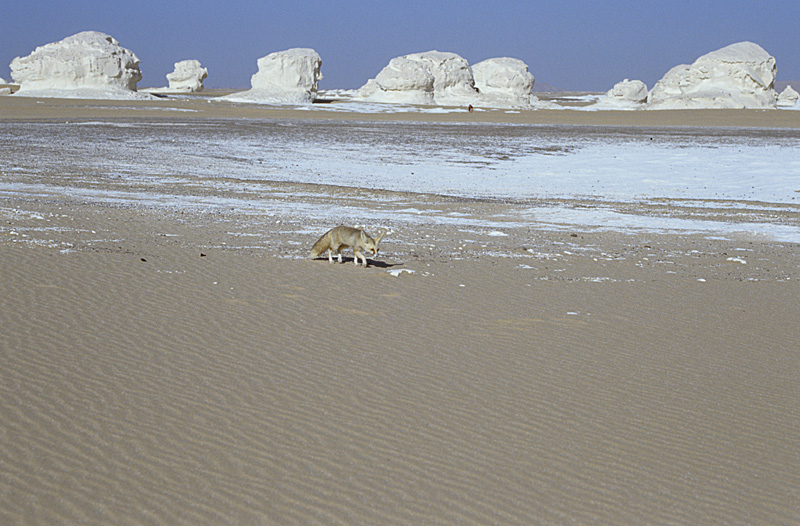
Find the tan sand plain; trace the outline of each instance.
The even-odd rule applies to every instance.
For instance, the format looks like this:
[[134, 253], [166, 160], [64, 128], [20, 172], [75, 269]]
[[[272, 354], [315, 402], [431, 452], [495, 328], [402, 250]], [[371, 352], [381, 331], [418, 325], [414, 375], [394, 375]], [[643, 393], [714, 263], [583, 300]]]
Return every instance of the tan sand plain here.
[[[115, 207], [51, 194], [35, 198], [2, 197], [0, 216], [0, 524], [791, 524], [800, 521], [800, 347], [800, 245], [754, 238], [708, 239], [702, 236], [510, 229], [504, 238], [434, 224], [387, 235], [380, 258], [368, 269], [304, 258], [323, 225], [302, 225], [285, 219]], [[420, 206], [454, 207], [484, 215], [493, 204], [419, 196]], [[337, 189], [342, 198], [369, 200], [364, 190]]]
[[800, 128], [800, 112], [784, 110], [700, 110], [640, 111], [581, 111], [547, 110], [525, 111], [490, 110], [436, 113], [401, 112], [391, 113], [364, 113], [335, 110], [344, 103], [334, 102], [313, 105], [313, 110], [289, 110], [252, 104], [234, 103], [212, 100], [211, 93], [204, 92], [196, 96], [178, 99], [130, 101], [119, 100], [43, 99], [12, 96], [0, 96], [0, 119], [69, 119], [88, 118], [207, 119], [219, 118], [228, 119], [248, 118], [255, 119], [323, 119], [373, 121], [479, 122], [499, 122], [515, 124], [546, 124], [620, 126], [667, 126]]

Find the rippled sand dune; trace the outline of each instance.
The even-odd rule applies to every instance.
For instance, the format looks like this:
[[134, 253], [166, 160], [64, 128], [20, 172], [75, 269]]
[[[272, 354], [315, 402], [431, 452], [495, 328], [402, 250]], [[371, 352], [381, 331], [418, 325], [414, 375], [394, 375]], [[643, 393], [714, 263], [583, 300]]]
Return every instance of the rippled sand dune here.
[[[798, 518], [798, 386], [797, 264], [772, 256], [756, 281], [725, 276], [725, 265], [735, 273], [746, 266], [707, 254], [699, 265], [687, 254], [667, 267], [641, 268], [641, 257], [597, 262], [585, 256], [552, 261], [483, 258], [446, 262], [397, 250], [368, 270], [310, 260], [274, 258], [262, 252], [209, 247], [203, 228], [160, 219], [132, 219], [123, 211], [103, 210], [72, 218], [96, 230], [117, 222], [128, 224], [125, 240], [67, 252], [5, 238], [2, 244], [0, 414], [1, 421], [2, 523], [136, 524], [439, 523], [791, 523]], [[392, 268], [416, 270], [394, 277], [385, 271]], [[781, 270], [782, 281], [768, 274]]]
[[[114, 181], [97, 179], [84, 165], [60, 184], [83, 192], [57, 192], [58, 173], [48, 164], [34, 177], [6, 165], [1, 170], [36, 189], [0, 193], [0, 524], [791, 524], [800, 522], [800, 369], [798, 365], [800, 274], [800, 245], [733, 231], [727, 236], [582, 228], [536, 228], [508, 221], [519, 204], [385, 192], [373, 211], [388, 216], [414, 206], [421, 219], [393, 222], [376, 261], [367, 269], [307, 259], [308, 250], [331, 218], [313, 219], [313, 209], [333, 200], [354, 215], [376, 200], [368, 189], [262, 183], [258, 200], [307, 204], [302, 221], [289, 211], [167, 206], [91, 199], [92, 188], [113, 194]], [[772, 222], [794, 226], [798, 215], [788, 204]], [[736, 222], [736, 210], [703, 211]], [[142, 180], [136, 190], [162, 192]], [[175, 191], [193, 197], [196, 190], [187, 185]]]

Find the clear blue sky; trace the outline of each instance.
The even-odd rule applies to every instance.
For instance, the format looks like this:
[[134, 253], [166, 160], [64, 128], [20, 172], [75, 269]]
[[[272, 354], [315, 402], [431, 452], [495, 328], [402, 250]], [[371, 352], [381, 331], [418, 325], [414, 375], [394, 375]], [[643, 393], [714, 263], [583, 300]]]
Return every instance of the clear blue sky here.
[[641, 79], [650, 87], [670, 68], [731, 43], [748, 40], [759, 44], [777, 59], [779, 80], [800, 80], [800, 0], [712, 0], [632, 1], [614, 0], [587, 2], [563, 1], [516, 1], [356, 0], [298, 1], [152, 0], [122, 1], [104, 0], [38, 1], [8, 0], [0, 11], [0, 77], [10, 78], [9, 62], [15, 57], [27, 55], [36, 47], [88, 29], [108, 33], [139, 56], [144, 77], [139, 86], [164, 86], [175, 61], [192, 58], [200, 60], [209, 71], [207, 88], [247, 88], [259, 57], [293, 47], [313, 47], [323, 59], [321, 88], [356, 88], [374, 76], [395, 56], [435, 49], [457, 53], [473, 64], [483, 59], [501, 56], [520, 58], [528, 64], [537, 81], [572, 90], [606, 90], [624, 78]]

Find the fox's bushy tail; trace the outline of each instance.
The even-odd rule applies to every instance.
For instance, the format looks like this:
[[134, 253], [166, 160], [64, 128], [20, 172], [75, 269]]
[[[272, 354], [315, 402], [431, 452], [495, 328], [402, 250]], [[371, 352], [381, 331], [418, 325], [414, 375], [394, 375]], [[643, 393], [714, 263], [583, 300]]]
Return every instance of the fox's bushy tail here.
[[330, 241], [329, 236], [331, 231], [328, 231], [319, 238], [312, 248], [309, 257], [311, 258], [315, 258], [319, 256], [324, 252], [329, 249], [330, 245]]

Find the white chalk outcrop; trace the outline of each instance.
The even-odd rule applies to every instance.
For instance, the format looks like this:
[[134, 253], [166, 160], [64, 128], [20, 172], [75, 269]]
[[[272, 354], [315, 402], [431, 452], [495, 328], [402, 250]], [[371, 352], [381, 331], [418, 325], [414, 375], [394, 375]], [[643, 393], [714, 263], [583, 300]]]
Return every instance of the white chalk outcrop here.
[[434, 51], [425, 52], [408, 55], [404, 58], [418, 62], [426, 68], [434, 78], [433, 90], [436, 103], [444, 105], [458, 105], [467, 103], [477, 95], [473, 74], [468, 62], [456, 53]]
[[506, 57], [486, 59], [472, 66], [472, 70], [476, 87], [480, 92], [482, 101], [478, 104], [502, 107], [530, 107], [532, 100], [539, 100], [531, 97], [535, 80], [526, 63], [518, 59]]
[[488, 59], [471, 67], [465, 59], [455, 53], [434, 51], [395, 57], [375, 78], [370, 80], [355, 93], [354, 98], [368, 101], [429, 105], [511, 108], [552, 107], [550, 103], [540, 102], [532, 93], [534, 78], [523, 61], [505, 57]]
[[639, 109], [646, 103], [648, 96], [648, 89], [644, 82], [637, 80], [624, 79], [603, 95], [593, 107], [600, 109]]
[[786, 86], [786, 88], [778, 95], [777, 106], [784, 107], [791, 107], [796, 106], [800, 98], [800, 94], [790, 86]]
[[258, 70], [251, 78], [251, 89], [222, 97], [222, 99], [238, 102], [245, 102], [279, 104], [301, 104], [313, 102], [317, 94], [319, 81], [323, 78], [321, 72], [321, 58], [315, 50], [306, 48], [295, 48], [272, 53], [257, 60]]
[[380, 102], [402, 102], [416, 104], [460, 105], [473, 103], [478, 95], [471, 69], [467, 61], [455, 53], [432, 51], [421, 53], [411, 54], [393, 59], [375, 78], [370, 80], [355, 93], [357, 98]]
[[150, 96], [136, 93], [137, 83], [142, 77], [139, 67], [139, 59], [133, 52], [120, 46], [116, 39], [102, 32], [85, 31], [56, 42], [37, 47], [29, 56], [15, 58], [10, 65], [12, 77], [20, 87], [15, 96], [67, 97], [74, 98], [145, 98]]
[[170, 90], [179, 91], [200, 92], [204, 89], [203, 82], [207, 77], [208, 73], [207, 69], [202, 67], [198, 60], [185, 60], [174, 63], [174, 71], [166, 75], [168, 81]]
[[648, 99], [648, 108], [659, 109], [745, 108], [750, 109], [776, 108], [777, 96], [773, 88], [777, 72], [775, 59], [759, 46], [751, 42], [739, 42], [699, 57], [692, 65], [680, 65], [671, 69], [651, 90]]
[[207, 77], [207, 69], [202, 67], [198, 60], [184, 60], [175, 63], [173, 72], [166, 75], [169, 85], [168, 87], [152, 88], [146, 88], [140, 91], [152, 93], [193, 93], [200, 92], [204, 89], [203, 82]]
[[382, 102], [408, 104], [431, 105], [435, 104], [434, 95], [434, 83], [435, 79], [429, 69], [419, 62], [405, 57], [398, 57], [392, 59], [387, 66], [383, 68], [375, 78], [370, 80], [356, 92], [356, 97], [368, 99], [377, 102]]

